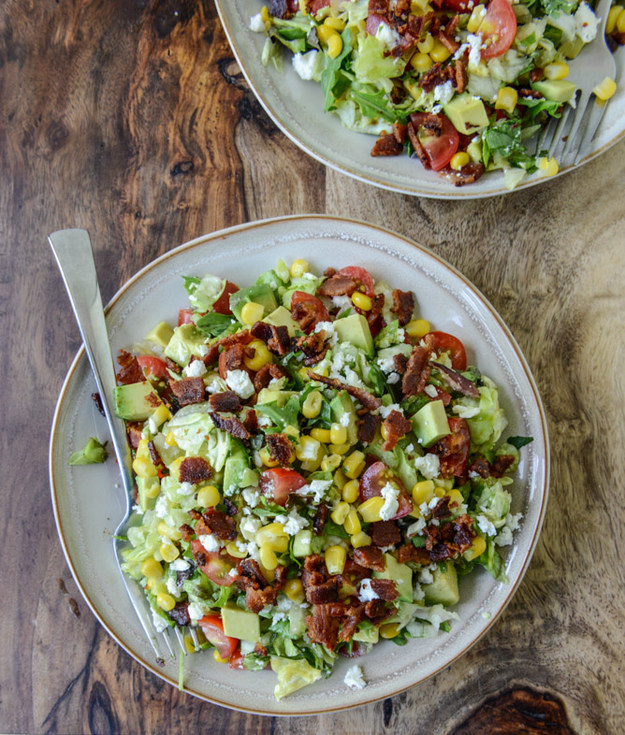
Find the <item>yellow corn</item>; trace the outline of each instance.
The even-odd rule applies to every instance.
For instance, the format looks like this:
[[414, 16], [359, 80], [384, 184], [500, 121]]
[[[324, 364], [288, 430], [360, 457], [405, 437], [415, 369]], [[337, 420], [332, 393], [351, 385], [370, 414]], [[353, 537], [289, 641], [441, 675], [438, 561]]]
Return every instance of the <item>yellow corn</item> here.
[[154, 412], [151, 417], [154, 422], [156, 426], [161, 426], [165, 421], [169, 420], [172, 416], [168, 408], [162, 403]]
[[365, 456], [363, 452], [356, 450], [349, 455], [343, 462], [343, 470], [346, 476], [351, 479], [355, 479], [361, 474], [365, 467]]
[[166, 538], [176, 540], [180, 540], [181, 536], [180, 532], [177, 528], [170, 526], [164, 521], [160, 521], [157, 527], [158, 533], [162, 536]]
[[538, 164], [539, 171], [540, 170], [543, 176], [552, 176], [558, 173], [559, 169], [559, 165], [555, 158], [540, 157]]
[[464, 503], [464, 498], [461, 492], [456, 489], [454, 489], [446, 493], [450, 499], [450, 505], [455, 503], [459, 506]]
[[451, 51], [445, 46], [437, 39], [435, 39], [432, 50], [430, 52], [430, 56], [435, 62], [439, 63], [444, 61], [450, 57]]
[[278, 466], [279, 463], [271, 457], [268, 447], [264, 446], [259, 450], [259, 454], [262, 464], [267, 467], [270, 468]]
[[324, 24], [325, 25], [339, 32], [343, 31], [345, 27], [345, 21], [337, 17], [330, 16], [325, 19]]
[[482, 148], [481, 143], [476, 141], [472, 141], [467, 147], [467, 152], [474, 163], [482, 163]]
[[169, 446], [174, 446], [176, 443], [174, 433], [171, 431], [169, 431], [165, 438], [165, 443]]
[[616, 22], [616, 30], [620, 33], [625, 33], [625, 8], [621, 8], [621, 11], [617, 17]]
[[305, 597], [301, 580], [298, 577], [287, 581], [284, 587], [284, 591], [287, 597], [296, 603], [300, 604], [304, 601]]
[[342, 496], [343, 500], [349, 503], [354, 503], [358, 499], [360, 490], [358, 480], [354, 479], [347, 482], [343, 485], [342, 490]]
[[255, 539], [257, 544], [260, 545], [267, 543], [273, 543], [277, 538], [282, 537], [288, 539], [288, 534], [285, 533], [283, 524], [278, 522], [273, 522], [259, 529], [256, 534]]
[[348, 442], [341, 444], [329, 444], [329, 448], [331, 452], [340, 455], [344, 455], [348, 452], [351, 446]]
[[184, 458], [185, 457], [178, 457], [169, 464], [170, 476], [174, 477], [179, 482], [179, 476], [180, 466]]
[[276, 554], [273, 549], [270, 545], [265, 543], [260, 546], [259, 553], [259, 557], [261, 565], [266, 569], [270, 571], [276, 569], [278, 562]]
[[606, 76], [603, 81], [598, 84], [593, 90], [594, 93], [599, 100], [604, 101], [608, 100], [613, 96], [616, 91], [617, 86], [614, 80]]
[[190, 653], [195, 653], [196, 650], [194, 641], [190, 635], [186, 635], [184, 638], [184, 645], [185, 653], [192, 654]]
[[450, 165], [453, 170], [459, 171], [466, 165], [470, 162], [470, 156], [465, 152], [461, 151], [456, 153], [452, 157], [450, 161]]
[[325, 552], [324, 556], [327, 569], [330, 574], [340, 574], [343, 572], [346, 560], [346, 550], [341, 546], [336, 545], [328, 548]]
[[350, 510], [350, 505], [344, 501], [340, 501], [332, 511], [331, 516], [332, 521], [338, 525], [342, 525], [346, 518]]
[[309, 264], [306, 260], [302, 259], [296, 259], [291, 265], [290, 270], [290, 274], [292, 278], [301, 278], [304, 273], [308, 272], [309, 268]]
[[350, 541], [353, 548], [358, 548], [370, 545], [372, 541], [371, 537], [367, 535], [364, 531], [360, 531], [360, 532], [350, 537]]
[[157, 471], [150, 459], [140, 456], [142, 457], [136, 456], [133, 462], [133, 470], [138, 477], [146, 478], [155, 477], [157, 476]]
[[389, 639], [395, 638], [398, 634], [400, 629], [398, 623], [388, 623], [380, 626], [380, 635], [382, 638]]
[[[414, 70], [420, 73], [427, 72], [432, 67], [434, 62], [428, 53], [419, 51], [414, 53], [410, 59], [410, 64]], [[433, 40], [431, 36], [432, 42], [433, 47]]]
[[417, 482], [413, 488], [412, 493], [413, 501], [417, 507], [424, 503], [429, 502], [434, 496], [435, 488], [434, 483], [430, 480], [424, 480], [426, 481]]
[[343, 525], [346, 532], [351, 536], [358, 534], [361, 530], [361, 524], [356, 511], [354, 507], [350, 507], [346, 517], [344, 520]]
[[143, 492], [146, 498], [156, 498], [160, 493], [160, 483], [157, 477], [149, 478], [149, 484], [146, 477], [145, 479]]
[[161, 564], [153, 558], [151, 557], [142, 562], [140, 569], [142, 575], [151, 579], [157, 580], [162, 578], [163, 574], [163, 569]]
[[432, 49], [434, 45], [434, 38], [430, 33], [426, 33], [425, 37], [418, 41], [417, 46], [418, 50], [423, 54], [429, 54]]
[[331, 433], [329, 429], [317, 428], [313, 428], [310, 432], [310, 436], [318, 441], [322, 443], [330, 443], [331, 439]]
[[611, 34], [617, 27], [617, 20], [623, 9], [617, 5], [613, 5], [609, 11], [605, 30], [606, 34]]
[[272, 355], [265, 343], [260, 340], [252, 340], [248, 346], [254, 353], [252, 357], [244, 356], [244, 363], [247, 368], [254, 371], [257, 371], [266, 364], [271, 363], [273, 359]]
[[562, 80], [567, 78], [569, 74], [569, 68], [567, 64], [563, 62], [555, 62], [546, 65], [543, 70], [545, 78], [551, 80]]
[[317, 460], [320, 462], [323, 455], [321, 444], [318, 440], [311, 436], [304, 436], [301, 437], [300, 441], [295, 450], [295, 454], [300, 461], [306, 461], [313, 462]]
[[180, 553], [178, 549], [174, 544], [170, 543], [166, 543], [160, 545], [160, 552], [163, 560], [169, 563], [173, 561], [178, 557]]
[[355, 306], [363, 311], [370, 311], [372, 307], [372, 302], [371, 298], [367, 295], [359, 291], [355, 291], [352, 295], [352, 302]]
[[317, 26], [316, 32], [319, 39], [323, 44], [328, 44], [329, 40], [332, 36], [338, 36], [336, 30], [324, 24], [324, 25]]
[[332, 423], [330, 430], [330, 442], [335, 445], [339, 445], [343, 444], [347, 442], [347, 429], [342, 424], [338, 423]]
[[216, 648], [213, 652], [213, 657], [216, 662], [219, 663], [223, 664], [228, 663], [229, 658], [222, 658], [218, 650]]
[[368, 499], [358, 506], [358, 511], [363, 520], [367, 523], [375, 522], [380, 520], [380, 512], [385, 502], [383, 498], [378, 496], [375, 496]]
[[316, 418], [321, 411], [323, 399], [321, 393], [315, 390], [309, 393], [302, 404], [302, 413], [304, 417], [309, 419]]
[[485, 539], [481, 536], [476, 536], [473, 540], [471, 546], [465, 551], [463, 555], [466, 560], [469, 561], [476, 558], [482, 554], [486, 549], [486, 543]]
[[158, 592], [156, 599], [157, 605], [162, 609], [166, 611], [170, 611], [174, 608], [176, 603], [175, 598], [171, 595], [165, 592]]
[[261, 304], [251, 301], [243, 305], [241, 312], [241, 321], [247, 325], [252, 325], [263, 318], [264, 308]]
[[202, 487], [198, 490], [197, 497], [198, 504], [202, 507], [207, 508], [214, 507], [221, 502], [221, 496], [218, 489], [214, 486], [208, 485]]
[[486, 12], [485, 6], [482, 4], [478, 4], [480, 5], [475, 6], [467, 23], [467, 30], [471, 33], [475, 33], [478, 29], [481, 24]]
[[340, 455], [336, 454], [331, 454], [323, 457], [321, 461], [321, 469], [324, 471], [328, 471], [332, 472], [338, 468], [341, 463], [342, 459]]
[[518, 98], [518, 93], [514, 88], [506, 86], [499, 89], [498, 92], [495, 104], [495, 109], [500, 109], [512, 114], [517, 104]]
[[406, 333], [411, 337], [417, 339], [421, 338], [431, 331], [429, 322], [423, 319], [412, 319], [404, 328]]
[[231, 556], [235, 558], [244, 558], [248, 555], [246, 550], [242, 551], [238, 548], [236, 541], [233, 540], [227, 543], [225, 548], [226, 548], [227, 553]]
[[262, 6], [260, 13], [261, 13], [261, 17], [264, 22], [269, 22], [271, 21], [271, 17], [269, 13], [268, 7], [265, 5], [266, 6]]

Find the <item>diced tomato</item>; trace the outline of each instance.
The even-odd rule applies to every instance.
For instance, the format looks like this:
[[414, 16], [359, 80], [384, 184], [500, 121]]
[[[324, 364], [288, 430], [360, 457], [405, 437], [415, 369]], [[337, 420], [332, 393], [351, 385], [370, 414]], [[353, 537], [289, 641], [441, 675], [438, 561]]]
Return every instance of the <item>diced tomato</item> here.
[[516, 36], [517, 26], [516, 16], [509, 0], [491, 0], [487, 7], [486, 13], [478, 29], [483, 38], [480, 56], [484, 59], [488, 59], [500, 56], [510, 48]]
[[342, 275], [356, 280], [360, 286], [364, 287], [364, 293], [370, 297], [374, 297], [374, 280], [366, 269], [358, 266], [349, 266], [342, 268], [338, 271], [337, 275]]
[[434, 444], [427, 452], [439, 455], [441, 475], [446, 478], [457, 477], [463, 477], [467, 474], [470, 445], [470, 431], [466, 420], [458, 417], [447, 417], [451, 434], [444, 437]]
[[236, 669], [240, 670], [244, 669], [244, 657], [239, 647], [229, 656], [229, 667], [232, 669]]
[[285, 506], [290, 494], [305, 485], [306, 481], [303, 476], [294, 470], [286, 468], [273, 468], [264, 471], [260, 476], [259, 485], [262, 492], [276, 504], [281, 506]]
[[443, 0], [442, 5], [443, 8], [451, 10], [457, 13], [462, 13], [471, 12], [471, 9], [475, 6], [474, 0]]
[[431, 342], [432, 350], [436, 352], [448, 352], [454, 370], [462, 371], [466, 369], [467, 365], [467, 361], [466, 352], [463, 344], [459, 339], [454, 336], [444, 332], [435, 331], [428, 333], [427, 337], [433, 338]]
[[192, 323], [193, 310], [189, 308], [179, 309], [178, 322], [178, 326], [182, 326], [184, 324]]
[[397, 514], [392, 519], [398, 519], [410, 513], [413, 509], [413, 502], [400, 479], [384, 462], [377, 461], [366, 469], [361, 478], [360, 483], [360, 503], [372, 497], [381, 496], [382, 489], [389, 483], [399, 489], [398, 501], [399, 505]]
[[200, 619], [198, 623], [207, 639], [217, 650], [221, 658], [229, 660], [237, 650], [239, 643], [238, 639], [226, 636], [221, 618], [215, 615], [207, 615]]
[[157, 357], [146, 355], [141, 355], [136, 358], [138, 364], [143, 371], [147, 378], [166, 379], [170, 377], [165, 361]]
[[[332, 0], [311, 0], [308, 4], [308, 11], [311, 15], [315, 15], [318, 11], [325, 7], [330, 6]], [[295, 3], [296, 10], [300, 7], [299, 3]], [[294, 0], [290, 0], [291, 4], [294, 4]]]
[[224, 288], [220, 296], [214, 303], [212, 307], [213, 311], [221, 314], [228, 315], [232, 314], [229, 303], [230, 295], [239, 290], [239, 286], [227, 280], [226, 281]]
[[[426, 118], [425, 113], [413, 113], [411, 117], [411, 122], [417, 129], [418, 138], [428, 158], [429, 167], [434, 171], [439, 171], [447, 166], [458, 149], [459, 145], [459, 134], [445, 114], [436, 115], [441, 127], [441, 132], [438, 136], [421, 125]], [[431, 119], [432, 115], [426, 115]]]
[[314, 330], [315, 325], [319, 322], [324, 321], [330, 321], [330, 316], [324, 304], [318, 297], [303, 291], [296, 291], [292, 293], [291, 304], [291, 309], [298, 303], [306, 304], [307, 311], [311, 316], [314, 321], [304, 330], [308, 333]]
[[213, 551], [207, 551], [198, 539], [193, 539], [191, 542], [191, 549], [194, 557], [201, 571], [214, 583], [221, 586], [228, 586], [232, 585], [234, 581], [234, 577], [230, 572], [237, 564], [237, 560], [225, 552]]

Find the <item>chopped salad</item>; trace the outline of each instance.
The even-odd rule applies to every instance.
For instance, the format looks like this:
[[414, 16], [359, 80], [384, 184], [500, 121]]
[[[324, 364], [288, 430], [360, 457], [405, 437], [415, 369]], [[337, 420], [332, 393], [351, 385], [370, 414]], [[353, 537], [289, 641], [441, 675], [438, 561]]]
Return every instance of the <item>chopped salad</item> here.
[[[395, 156], [406, 152], [457, 186], [473, 183], [487, 171], [503, 169], [506, 186], [513, 189], [529, 174], [555, 175], [559, 162], [537, 149], [537, 133], [553, 118], [560, 118], [565, 104], [575, 105], [576, 84], [569, 77], [569, 63], [597, 34], [598, 18], [585, 0], [425, 0], [273, 0], [251, 19], [250, 29], [267, 34], [261, 62], [282, 68], [284, 51], [291, 55], [293, 68], [301, 78], [322, 84], [325, 111], [334, 113], [348, 129], [377, 136], [371, 156]], [[613, 6], [607, 28], [612, 45], [625, 42], [625, 13], [621, 6]], [[615, 81], [607, 78], [595, 90], [598, 100], [606, 100], [616, 92]]]
[[[331, 673], [338, 656], [359, 657], [382, 639], [400, 646], [450, 630], [460, 596], [458, 579], [482, 566], [501, 582], [507, 580], [501, 548], [511, 544], [522, 515], [510, 513], [512, 476], [519, 462], [519, 449], [531, 438], [501, 438], [507, 424], [494, 382], [469, 362], [461, 337], [437, 331], [419, 315], [414, 293], [390, 287], [358, 265], [316, 273], [306, 261], [297, 260], [289, 267], [282, 261], [247, 287], [213, 275], [183, 278], [191, 306], [180, 309], [177, 325], [157, 324], [140, 344], [119, 353], [115, 409], [126, 422], [136, 482], [136, 501], [127, 531], [123, 570], [144, 587], [157, 628], [180, 626], [190, 651], [210, 648], [217, 662], [253, 672], [271, 668], [277, 676], [274, 695], [279, 699]], [[350, 667], [344, 685], [357, 689], [367, 683], [359, 665]]]

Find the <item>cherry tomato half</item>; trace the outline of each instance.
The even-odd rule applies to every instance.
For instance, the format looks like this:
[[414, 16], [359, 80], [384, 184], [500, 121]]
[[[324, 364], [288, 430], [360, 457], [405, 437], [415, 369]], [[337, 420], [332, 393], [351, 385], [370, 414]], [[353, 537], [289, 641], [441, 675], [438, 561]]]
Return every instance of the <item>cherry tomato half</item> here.
[[454, 370], [462, 371], [466, 369], [467, 365], [467, 361], [466, 352], [464, 346], [460, 340], [452, 335], [444, 332], [435, 331], [428, 333], [427, 337], [431, 337], [430, 343], [434, 352], [448, 352]]
[[364, 293], [370, 297], [374, 297], [374, 280], [366, 269], [358, 266], [347, 266], [339, 270], [336, 274], [351, 278], [357, 281], [359, 285], [364, 288]]
[[[445, 114], [432, 115], [423, 113], [413, 113], [411, 117], [411, 122], [416, 129], [419, 140], [427, 156], [430, 168], [434, 171], [439, 171], [447, 166], [458, 149], [459, 143], [459, 135], [456, 129]], [[423, 125], [426, 119], [431, 118], [436, 117], [441, 129], [439, 136]]]
[[387, 465], [380, 461], [378, 461], [369, 466], [362, 475], [360, 482], [360, 501], [361, 503], [370, 498], [376, 496], [381, 496], [382, 489], [389, 483], [398, 488], [399, 491], [398, 500], [399, 505], [397, 514], [392, 519], [398, 519], [410, 513], [413, 509], [413, 502], [400, 480]]
[[228, 315], [232, 314], [229, 303], [230, 295], [239, 290], [239, 286], [229, 281], [227, 279], [223, 290], [218, 299], [214, 303], [212, 307], [213, 311], [221, 314]]
[[318, 322], [325, 321], [330, 321], [330, 316], [324, 304], [318, 297], [303, 291], [296, 291], [292, 293], [291, 304], [291, 311], [296, 304], [301, 304], [305, 306], [304, 310], [304, 316], [299, 320], [303, 329], [306, 333], [310, 333]]
[[193, 310], [189, 308], [179, 309], [178, 322], [178, 326], [182, 326], [184, 324], [192, 323]]
[[170, 377], [165, 361], [155, 356], [141, 355], [136, 358], [138, 364], [143, 371], [147, 378], [166, 379]]
[[234, 576], [230, 574], [231, 570], [237, 566], [237, 560], [225, 552], [213, 551], [207, 551], [198, 539], [194, 539], [190, 541], [192, 553], [201, 571], [214, 583], [221, 586], [229, 586], [233, 584], [234, 580]]
[[207, 615], [197, 621], [207, 639], [217, 650], [222, 659], [229, 660], [237, 650], [239, 642], [238, 639], [226, 636], [221, 618], [215, 615]]
[[260, 476], [259, 485], [262, 493], [273, 500], [276, 505], [285, 506], [290, 493], [304, 486], [307, 483], [303, 476], [294, 470], [286, 468], [273, 468], [264, 471]]
[[517, 27], [516, 17], [509, 0], [491, 0], [487, 7], [486, 13], [477, 31], [483, 37], [481, 55], [484, 60], [500, 56], [510, 48], [515, 38]]

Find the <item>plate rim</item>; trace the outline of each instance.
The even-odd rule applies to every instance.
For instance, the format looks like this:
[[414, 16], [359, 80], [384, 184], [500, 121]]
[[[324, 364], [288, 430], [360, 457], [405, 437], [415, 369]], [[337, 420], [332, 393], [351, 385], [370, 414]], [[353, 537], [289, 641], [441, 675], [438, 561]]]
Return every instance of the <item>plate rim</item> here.
[[[548, 423], [543, 403], [531, 370], [514, 336], [501, 316], [477, 286], [445, 259], [408, 237], [382, 226], [351, 218], [322, 214], [295, 214], [246, 222], [196, 237], [170, 250], [146, 264], [119, 288], [104, 308], [106, 315], [117, 302], [147, 271], [184, 251], [192, 249], [205, 243], [225, 238], [231, 234], [288, 222], [309, 221], [339, 223], [354, 225], [395, 238], [425, 254], [462, 281], [469, 290], [475, 293], [506, 336], [519, 366], [530, 386], [542, 430], [541, 458], [544, 464], [544, 481], [540, 487], [541, 503], [535, 527], [516, 580], [507, 586], [505, 599], [480, 632], [458, 651], [455, 655], [419, 681], [401, 685], [390, 694], [376, 696], [354, 703], [303, 712], [262, 710], [222, 701], [217, 697], [184, 686], [183, 691], [205, 701], [237, 711], [265, 716], [310, 716], [344, 711], [374, 703], [389, 696], [395, 696], [432, 678], [464, 656], [492, 627], [510, 603], [526, 574], [536, 549], [545, 518], [549, 497], [551, 461]], [[51, 426], [48, 458], [51, 498], [57, 534], [68, 566], [78, 589], [97, 620], [112, 638], [136, 661], [161, 679], [178, 689], [178, 682], [133, 650], [108, 625], [81, 581], [69, 551], [69, 545], [65, 538], [57, 500], [57, 490], [55, 480], [55, 453], [59, 424], [72, 381], [85, 355], [84, 345], [80, 346], [71, 363], [59, 393]]]
[[625, 137], [625, 124], [615, 136], [575, 164], [569, 165], [559, 170], [557, 174], [547, 177], [533, 176], [511, 189], [506, 188], [502, 180], [499, 186], [492, 186], [489, 190], [471, 193], [471, 185], [460, 187], [449, 184], [449, 192], [445, 189], [438, 192], [418, 187], [408, 187], [392, 184], [367, 176], [348, 167], [334, 162], [306, 143], [290, 130], [274, 107], [257, 88], [253, 81], [252, 59], [248, 65], [234, 40], [234, 30], [230, 25], [226, 16], [226, 0], [215, 0], [216, 8], [230, 48], [254, 96], [280, 131], [300, 149], [317, 161], [334, 170], [358, 181], [384, 190], [406, 195], [445, 200], [470, 200], [501, 196], [528, 189], [551, 180], [559, 178], [563, 175], [572, 172], [601, 155]]

